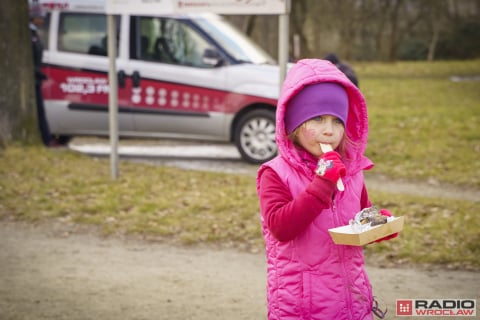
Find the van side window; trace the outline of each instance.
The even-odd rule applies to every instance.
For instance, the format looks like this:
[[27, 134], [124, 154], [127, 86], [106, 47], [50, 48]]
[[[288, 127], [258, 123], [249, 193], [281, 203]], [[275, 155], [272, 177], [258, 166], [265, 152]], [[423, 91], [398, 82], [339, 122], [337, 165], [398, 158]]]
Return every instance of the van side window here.
[[[60, 30], [58, 40], [58, 50], [69, 52], [103, 56], [107, 56], [107, 25], [106, 16], [102, 14], [68, 13], [60, 13]], [[117, 28], [117, 39], [118, 39], [119, 21], [119, 17], [116, 18]], [[117, 42], [117, 49], [118, 47], [118, 41]]]
[[203, 62], [204, 52], [208, 49], [212, 47], [198, 32], [184, 22], [172, 18], [146, 17], [131, 17], [131, 41], [130, 54], [132, 59], [160, 62], [164, 63], [205, 68], [213, 66]]

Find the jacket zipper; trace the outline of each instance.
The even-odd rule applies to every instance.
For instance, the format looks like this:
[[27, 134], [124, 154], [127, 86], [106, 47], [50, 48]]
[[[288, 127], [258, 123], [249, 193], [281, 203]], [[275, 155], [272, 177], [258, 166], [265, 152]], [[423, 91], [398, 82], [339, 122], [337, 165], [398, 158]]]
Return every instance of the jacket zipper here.
[[[346, 296], [347, 310], [349, 318], [352, 319], [351, 309], [352, 305], [351, 296], [351, 283], [350, 278], [347, 272], [345, 264], [345, 254], [344, 249], [342, 245], [340, 245], [336, 247], [338, 247], [339, 253], [341, 257], [341, 263], [343, 271], [345, 282], [344, 288]], [[339, 226], [340, 224], [339, 218], [338, 218], [336, 202], [336, 198], [334, 197], [332, 201], [332, 210], [335, 223], [335, 226]]]

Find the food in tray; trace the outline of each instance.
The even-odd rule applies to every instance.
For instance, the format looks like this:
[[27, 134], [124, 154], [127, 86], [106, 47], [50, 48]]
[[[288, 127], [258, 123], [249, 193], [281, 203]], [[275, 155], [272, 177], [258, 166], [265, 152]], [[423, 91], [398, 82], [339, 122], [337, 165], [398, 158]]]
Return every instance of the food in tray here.
[[365, 224], [370, 223], [371, 226], [388, 223], [387, 222], [387, 216], [382, 215], [378, 209], [377, 207], [373, 206], [372, 207], [366, 208], [361, 211], [356, 215], [355, 220], [359, 221], [362, 225]]
[[371, 206], [373, 207], [366, 208], [356, 214], [354, 218], [350, 220], [350, 225], [354, 231], [359, 232], [367, 230], [372, 227], [388, 223], [388, 217], [381, 214], [379, 209], [375, 206]]

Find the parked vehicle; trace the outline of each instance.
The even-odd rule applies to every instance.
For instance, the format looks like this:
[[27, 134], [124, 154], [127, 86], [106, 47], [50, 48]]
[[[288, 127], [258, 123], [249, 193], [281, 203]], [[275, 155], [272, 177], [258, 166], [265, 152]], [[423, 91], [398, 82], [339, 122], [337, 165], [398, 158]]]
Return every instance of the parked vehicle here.
[[[279, 90], [279, 68], [275, 61], [250, 40], [219, 15], [208, 14], [159, 15], [154, 13], [150, 16], [139, 16], [127, 14], [116, 16], [118, 92], [118, 125], [120, 137], [145, 137], [193, 139], [231, 142], [236, 145], [243, 159], [251, 163], [261, 163], [274, 157], [277, 151], [275, 140], [275, 107]], [[48, 77], [43, 87], [47, 117], [52, 132], [65, 142], [73, 136], [84, 135], [105, 136], [109, 134], [108, 121], [108, 98], [109, 90], [108, 77], [107, 26], [103, 0], [93, 1], [55, 1], [39, 1], [44, 7], [49, 9], [43, 32], [45, 46], [43, 71]]]

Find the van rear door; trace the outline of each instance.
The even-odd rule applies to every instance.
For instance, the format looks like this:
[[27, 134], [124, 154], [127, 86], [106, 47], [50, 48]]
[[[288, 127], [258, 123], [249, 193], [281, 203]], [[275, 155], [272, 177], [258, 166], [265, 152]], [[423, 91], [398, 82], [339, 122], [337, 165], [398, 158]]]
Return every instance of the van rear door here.
[[[107, 36], [106, 15], [97, 13], [63, 12], [53, 11], [50, 26], [56, 32], [50, 32], [51, 37], [48, 49], [44, 52], [44, 70], [48, 78], [43, 85], [43, 92], [48, 120], [52, 133], [62, 135], [86, 134], [93, 135], [108, 135], [109, 131], [108, 100], [109, 89], [108, 84], [108, 60], [106, 46]], [[120, 132], [128, 134], [134, 132], [133, 119], [131, 113], [123, 112], [121, 106], [125, 101], [119, 100], [119, 115], [118, 119]], [[117, 59], [118, 69], [122, 68], [123, 63], [121, 59]], [[117, 17], [117, 23], [121, 18]], [[119, 31], [117, 27], [117, 36]]]

